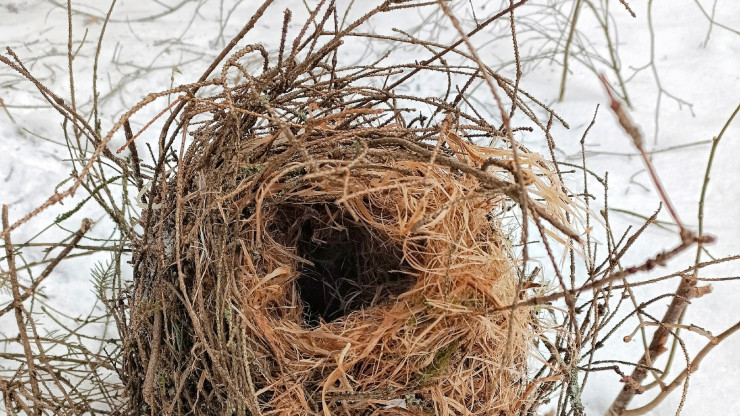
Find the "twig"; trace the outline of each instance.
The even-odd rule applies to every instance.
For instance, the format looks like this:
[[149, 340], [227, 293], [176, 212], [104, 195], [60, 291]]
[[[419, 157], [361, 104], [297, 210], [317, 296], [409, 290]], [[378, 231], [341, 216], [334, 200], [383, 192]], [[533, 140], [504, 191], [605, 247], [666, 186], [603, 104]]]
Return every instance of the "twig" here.
[[621, 416], [638, 416], [643, 415], [652, 410], [659, 404], [688, 377], [689, 374], [698, 370], [700, 364], [709, 352], [731, 335], [740, 329], [740, 322], [737, 323], [723, 332], [705, 345], [705, 346], [696, 356], [689, 366], [689, 369], [684, 369], [671, 383], [667, 385], [647, 404], [632, 410], [625, 410], [618, 414]]
[[29, 341], [26, 326], [25, 317], [28, 313], [23, 306], [23, 302], [20, 291], [15, 261], [15, 250], [9, 232], [8, 209], [7, 205], [3, 205], [2, 210], [2, 223], [4, 232], [4, 237], [6, 256], [6, 260], [8, 264], [8, 274], [10, 278], [13, 297], [13, 301], [12, 306], [15, 311], [16, 324], [19, 332], [19, 337], [25, 353], [26, 363], [28, 367], [29, 377], [33, 394], [32, 399], [34, 403], [33, 408], [33, 415], [42, 415], [42, 408], [38, 401], [41, 397], [41, 392], [38, 383], [38, 376], [36, 370], [35, 358]]
[[[72, 250], [77, 247], [79, 242], [89, 230], [92, 225], [92, 221], [88, 219], [84, 219], [80, 228], [73, 236], [72, 240], [66, 245], [62, 251], [42, 272], [39, 276], [34, 279], [32, 285], [25, 289], [24, 293], [20, 295], [19, 299], [22, 303], [31, 296], [35, 294], [37, 289], [40, 285], [51, 273], [62, 260], [67, 257]], [[0, 317], [15, 307], [15, 302], [13, 302], [0, 311]], [[6, 253], [8, 249], [7, 240], [6, 242]]]
[[[526, 307], [546, 304], [555, 300], [563, 298], [568, 295], [573, 296], [586, 291], [603, 287], [615, 281], [640, 272], [653, 270], [656, 266], [664, 266], [666, 262], [674, 258], [700, 240], [705, 244], [713, 242], [715, 238], [708, 236], [704, 236], [700, 238], [696, 237], [692, 240], [682, 242], [677, 246], [670, 250], [664, 251], [636, 266], [632, 266], [603, 278], [584, 285], [576, 289], [554, 293], [550, 295], [534, 297], [518, 304], [521, 307]], [[515, 309], [517, 305], [512, 304], [495, 308], [493, 310], [498, 311]]]
[[[680, 322], [688, 302], [696, 293], [695, 289], [697, 281], [698, 267], [695, 267], [692, 275], [684, 276], [676, 291], [676, 295], [673, 299], [662, 321], [662, 325], [656, 330], [648, 350], [640, 361], [641, 365], [653, 361], [655, 357], [667, 350], [665, 344], [668, 338], [668, 330], [666, 325], [673, 324]], [[703, 205], [709, 180], [709, 174], [711, 170], [713, 159], [719, 139], [715, 139], [711, 150], [703, 184], [699, 210], [699, 221], [700, 227], [697, 241], [698, 245], [695, 266], [699, 264], [702, 246], [706, 242], [706, 238], [703, 234]], [[635, 393], [635, 390], [626, 384], [609, 409], [611, 414], [622, 415]], [[632, 375], [632, 379], [638, 384], [642, 382], [646, 376], [646, 371], [640, 368], [636, 368]], [[740, 108], [739, 105], [724, 126], [720, 134], [720, 138]], [[686, 231], [682, 229], [682, 238]]]
[[[702, 237], [704, 230], [704, 206], [714, 158], [718, 145], [728, 127], [740, 109], [740, 105], [738, 105], [721, 130], [718, 136], [712, 139], [712, 145], [709, 156], [703, 181], [698, 210], [698, 235]], [[701, 254], [704, 249], [703, 244], [699, 243], [697, 246], [697, 251], [694, 263], [695, 267], [692, 274], [695, 281], [703, 280], [698, 278], [699, 270], [699, 265], [701, 261]], [[665, 367], [663, 378], [667, 376], [673, 361], [677, 347], [677, 338], [674, 338]], [[677, 322], [682, 323], [686, 312], [685, 308]], [[676, 331], [677, 336], [680, 332], [679, 327]]]
[[636, 126], [622, 106], [618, 99], [611, 93], [611, 88], [603, 73], [600, 78], [608, 94], [610, 101], [610, 107], [618, 119], [620, 125], [630, 137], [634, 145], [638, 150], [657, 190], [672, 217], [679, 228], [681, 239], [690, 239], [693, 233], [685, 227], [679, 218], [677, 212], [664, 189], [658, 176], [644, 148], [644, 141], [640, 129]]

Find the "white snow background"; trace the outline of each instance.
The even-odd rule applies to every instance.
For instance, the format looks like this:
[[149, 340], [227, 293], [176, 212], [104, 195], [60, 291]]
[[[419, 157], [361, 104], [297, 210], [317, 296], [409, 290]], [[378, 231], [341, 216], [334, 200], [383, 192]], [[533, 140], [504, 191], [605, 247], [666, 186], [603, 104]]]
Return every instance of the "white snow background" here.
[[[660, 85], [649, 63], [650, 51], [647, 5], [640, 1], [630, 2], [638, 17], [633, 19], [616, 0], [608, 2], [618, 35], [615, 40], [632, 104], [631, 115], [644, 132], [655, 168], [686, 226], [696, 230], [699, 196], [711, 144], [740, 101], [740, 2], [729, 0], [657, 0], [653, 2], [654, 61]], [[173, 84], [193, 82], [250, 16], [260, 2], [232, 0], [119, 0], [108, 26], [100, 59], [101, 118], [104, 132], [128, 109], [148, 93], [167, 89]], [[650, 216], [661, 201], [632, 145], [609, 110], [606, 95], [594, 72], [572, 56], [564, 101], [557, 102], [562, 54], [534, 65], [528, 62], [521, 87], [546, 102], [572, 126], [568, 131], [557, 124], [553, 131], [559, 158], [580, 164], [580, 140], [598, 104], [602, 104], [586, 142], [588, 168], [598, 173], [610, 172], [610, 207]], [[6, 67], [0, 66], [0, 174], [0, 203], [9, 205], [11, 223], [29, 213], [52, 195], [58, 183], [69, 176], [68, 156], [61, 133], [61, 117], [48, 107], [33, 86]], [[10, 46], [32, 72], [66, 101], [69, 97], [66, 8], [52, 0], [1, 0], [0, 5], [0, 47]], [[717, 237], [717, 242], [707, 249], [716, 258], [740, 253], [740, 118], [726, 130], [715, 157], [705, 205], [704, 231]], [[692, 377], [683, 415], [740, 415], [740, 333], [717, 346]], [[73, 63], [79, 108], [90, 108], [92, 69], [96, 41], [109, 3], [101, 0], [73, 0], [74, 48], [83, 43]], [[88, 271], [97, 259], [85, 257], [64, 262], [44, 284], [50, 303], [73, 316], [86, 314], [95, 300]], [[740, 319], [740, 289], [735, 282], [718, 282], [712, 294], [693, 301], [684, 320], [718, 334]], [[603, 414], [622, 386], [614, 372], [591, 373], [583, 398], [588, 414]], [[304, 1], [279, 0], [242, 43], [278, 44], [283, 9], [305, 10]], [[623, 261], [625, 265], [637, 264], [680, 241], [676, 232], [651, 226]], [[497, 35], [492, 31], [474, 36], [483, 60], [494, 68], [511, 60], [511, 41], [504, 38], [493, 45], [487, 43]], [[80, 197], [50, 209], [12, 233], [14, 241], [25, 241], [77, 203]], [[584, 46], [607, 53], [601, 29], [585, 7], [578, 25]], [[602, 355], [636, 362], [643, 346], [637, 338], [630, 343], [611, 342]], [[407, 29], [423, 21], [415, 12], [374, 23], [379, 31], [395, 27]], [[677, 278], [657, 285], [636, 289], [637, 299], [646, 300], [675, 289]], [[611, 221], [616, 234], [642, 223], [637, 217], [612, 210]], [[99, 210], [88, 204], [83, 213], [98, 221], [90, 236], [105, 238], [111, 231]], [[691, 265], [695, 252], [690, 250], [663, 270], [632, 277], [641, 280]], [[520, 15], [567, 2], [560, 11], [569, 12], [574, 2], [532, 1], [518, 10]], [[149, 106], [131, 120], [135, 131], [142, 128], [165, 104]], [[681, 396], [678, 388], [652, 415], [674, 415]], [[739, 276], [736, 264], [729, 263], [700, 273], [706, 277]], [[427, 21], [436, 28], [420, 29], [447, 39], [456, 36], [445, 20]], [[547, 154], [546, 143], [540, 134], [519, 137], [528, 148]], [[694, 333], [681, 332], [693, 356], [708, 340]], [[500, 6], [499, 2], [473, 2], [477, 16], [488, 16]], [[14, 323], [7, 314], [0, 322], [5, 338], [14, 337]], [[467, 0], [453, 3], [463, 19], [472, 17]], [[341, 50], [346, 59], [357, 60], [364, 49], [350, 50]], [[582, 188], [580, 172], [567, 184], [577, 190]], [[614, 83], [613, 76], [602, 63], [590, 61]], [[662, 317], [666, 304], [650, 307], [651, 314]], [[595, 213], [601, 208], [601, 190], [595, 187], [598, 199], [592, 207]], [[625, 325], [613, 337], [619, 339], [633, 330]], [[439, 87], [419, 81], [417, 85], [433, 93]], [[122, 133], [109, 145], [112, 150], [123, 144]], [[679, 373], [683, 364], [679, 353], [672, 375]], [[646, 402], [648, 394], [633, 401], [632, 407]], [[0, 295], [3, 304], [9, 301], [5, 290]], [[350, 0], [341, 0], [339, 8], [346, 8]], [[671, 222], [666, 211], [658, 219]], [[706, 15], [713, 15], [717, 24], [712, 25]], [[74, 230], [80, 223], [63, 224]], [[156, 124], [149, 136], [157, 136]]]

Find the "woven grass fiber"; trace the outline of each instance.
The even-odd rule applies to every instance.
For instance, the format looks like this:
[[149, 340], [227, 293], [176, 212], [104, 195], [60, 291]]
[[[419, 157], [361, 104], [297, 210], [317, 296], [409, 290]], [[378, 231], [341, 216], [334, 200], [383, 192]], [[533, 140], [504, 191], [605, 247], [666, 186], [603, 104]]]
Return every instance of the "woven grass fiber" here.
[[[134, 245], [134, 285], [125, 306], [131, 318], [125, 334], [124, 381], [134, 408], [150, 414], [371, 415], [514, 415], [535, 404], [527, 402], [531, 389], [528, 362], [536, 338], [544, 330], [531, 308], [493, 312], [524, 297], [511, 239], [519, 233], [509, 210], [526, 202], [528, 214], [555, 224], [551, 235], [563, 242], [564, 215], [573, 208], [548, 161], [520, 146], [517, 150], [518, 167], [505, 133], [475, 112], [461, 110], [462, 92], [453, 100], [397, 94], [384, 84], [390, 74], [399, 77], [417, 70], [415, 63], [345, 67], [330, 58], [341, 36], [321, 37], [317, 32], [302, 45], [308, 50], [272, 59], [260, 45], [249, 45], [231, 55], [222, 66], [220, 78], [179, 88], [183, 105], [169, 148], [173, 151], [158, 169], [142, 219], [144, 234]], [[428, 64], [424, 71], [445, 73], [466, 80], [480, 79], [480, 72], [469, 67]], [[262, 63], [257, 70], [245, 67], [247, 58], [257, 56]], [[416, 115], [421, 108], [432, 116]], [[310, 39], [326, 41], [310, 46]]]

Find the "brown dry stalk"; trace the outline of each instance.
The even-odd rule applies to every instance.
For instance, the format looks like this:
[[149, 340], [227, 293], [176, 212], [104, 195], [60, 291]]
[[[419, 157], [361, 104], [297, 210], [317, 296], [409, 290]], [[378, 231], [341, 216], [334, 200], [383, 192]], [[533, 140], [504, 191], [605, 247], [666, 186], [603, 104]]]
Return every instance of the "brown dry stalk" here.
[[[579, 288], [555, 293], [545, 296], [532, 297], [525, 301], [517, 304], [522, 307], [526, 307], [547, 304], [551, 302], [565, 297], [568, 295], [573, 296], [588, 291], [604, 287], [617, 280], [621, 280], [631, 275], [641, 272], [653, 270], [656, 266], [664, 266], [669, 261], [692, 246], [700, 241], [704, 244], [712, 243], [715, 239], [710, 236], [703, 236], [702, 238], [696, 237], [692, 240], [682, 242], [677, 246], [670, 250], [662, 252], [647, 260], [639, 265], [631, 266], [602, 278], [583, 285]], [[502, 306], [495, 309], [496, 311], [515, 309], [517, 305], [513, 305]]]
[[625, 410], [618, 414], [621, 416], [641, 416], [654, 409], [689, 376], [689, 374], [698, 370], [702, 361], [714, 348], [731, 335], [740, 329], [740, 322], [737, 322], [705, 345], [696, 355], [689, 366], [685, 369], [670, 383], [662, 387], [660, 392], [647, 404], [635, 409]]
[[25, 216], [15, 222], [1, 232], [0, 236], [4, 236], [48, 208], [60, 202], [69, 196], [73, 196], [93, 166], [101, 155], [105, 155], [110, 161], [126, 166], [124, 162], [112, 155], [106, 144], [112, 139], [113, 132], [102, 141], [97, 137], [94, 129], [73, 109], [67, 106], [62, 99], [58, 97], [33, 76], [23, 65], [11, 49], [7, 47], [7, 53], [16, 61], [14, 62], [4, 56], [0, 55], [0, 61], [19, 73], [34, 84], [48, 102], [61, 114], [75, 125], [81, 124], [80, 131], [89, 136], [89, 140], [95, 145], [95, 149], [82, 170], [76, 177], [73, 185], [63, 192], [56, 192], [40, 205]]
[[[138, 137], [150, 126], [160, 117], [164, 114], [174, 106], [181, 102], [185, 97], [181, 95], [176, 98], [172, 103], [167, 106], [156, 115], [138, 132], [127, 140], [128, 141], [115, 152], [119, 154], [131, 145], [137, 137]], [[129, 119], [124, 120], [124, 128], [128, 127], [130, 129]]]
[[[713, 145], [703, 184], [699, 210], [700, 235], [697, 239], [698, 245], [697, 254], [695, 262], [694, 273], [684, 275], [666, 312], [661, 322], [661, 326], [656, 330], [648, 349], [638, 363], [644, 365], [649, 365], [662, 353], [668, 351], [666, 344], [671, 334], [669, 326], [681, 321], [690, 300], [701, 293], [696, 286], [698, 281], [697, 277], [702, 244], [715, 241], [713, 237], [701, 234], [703, 230], [703, 204], [714, 154], [718, 140], [715, 139]], [[609, 413], [615, 415], [622, 415], [634, 396], [639, 391], [629, 384], [625, 385], [609, 409]], [[628, 132], [635, 131], [639, 132], [616, 100], [610, 95], [612, 102], [612, 108], [622, 124]], [[630, 378], [637, 386], [641, 384], [647, 376], [647, 369], [637, 366]], [[693, 237], [693, 233], [681, 226], [665, 195], [664, 200], [671, 211], [681, 230], [681, 236], [684, 240]], [[640, 150], [662, 196], [664, 193], [641, 146], [641, 142], [635, 141], [636, 146]], [[723, 128], [720, 137], [734, 117], [740, 107], [738, 107]], [[605, 79], [602, 75], [602, 81], [609, 90]]]
[[[45, 280], [64, 258], [66, 258], [73, 249], [77, 247], [79, 242], [90, 229], [93, 223], [89, 219], [85, 219], [82, 224], [79, 230], [73, 234], [72, 239], [68, 244], [66, 244], [60, 254], [55, 258], [50, 263], [33, 281], [32, 285], [26, 289], [20, 296], [20, 302], [22, 303], [30, 297], [35, 294], [41, 283]], [[15, 301], [1, 310], [0, 311], [0, 317], [15, 307]]]
[[143, 398], [146, 403], [153, 407], [155, 406], [154, 393], [159, 364], [159, 356], [162, 337], [162, 311], [157, 310], [155, 313], [151, 344], [151, 352], [144, 380], [143, 391]]
[[679, 217], [667, 193], [664, 189], [660, 180], [644, 147], [644, 140], [640, 129], [633, 121], [618, 99], [611, 93], [611, 87], [603, 74], [599, 76], [604, 86], [610, 101], [610, 107], [616, 116], [620, 125], [630, 137], [634, 145], [639, 152], [655, 186], [661, 198], [665, 204], [669, 212], [680, 230], [680, 235], [682, 239], [690, 239], [693, 233], [684, 226]]
[[[678, 322], [693, 295], [697, 280], [691, 277], [685, 277], [681, 281], [661, 322], [661, 326], [656, 330], [648, 347], [629, 379], [630, 383], [625, 383], [622, 390], [610, 407], [609, 414], [620, 415], [636, 393], [641, 392], [636, 386], [640, 386], [648, 374], [648, 369], [659, 355], [668, 350], [665, 346], [671, 334], [669, 325]], [[631, 138], [634, 145], [638, 150], [658, 192], [680, 230], [680, 237], [684, 243], [696, 241], [701, 245], [706, 242], [703, 236], [696, 238], [694, 233], [685, 228], [665, 191], [655, 170], [644, 148], [644, 141], [640, 130], [632, 120], [617, 98], [612, 95], [610, 87], [603, 73], [600, 78], [608, 94], [610, 102], [610, 107], [617, 117], [619, 123]]]
[[15, 311], [16, 324], [19, 331], [19, 338], [25, 354], [29, 377], [30, 382], [33, 395], [30, 400], [33, 401], [33, 415], [42, 415], [42, 404], [38, 402], [41, 398], [41, 391], [39, 387], [38, 375], [36, 369], [36, 363], [34, 354], [31, 347], [26, 329], [26, 318], [32, 319], [24, 308], [22, 297], [20, 291], [18, 278], [15, 261], [15, 248], [11, 240], [9, 229], [8, 210], [8, 206], [4, 204], [2, 207], [2, 223], [4, 234], [4, 238], [6, 257], [8, 265], [8, 276], [10, 280], [13, 299], [12, 306]]

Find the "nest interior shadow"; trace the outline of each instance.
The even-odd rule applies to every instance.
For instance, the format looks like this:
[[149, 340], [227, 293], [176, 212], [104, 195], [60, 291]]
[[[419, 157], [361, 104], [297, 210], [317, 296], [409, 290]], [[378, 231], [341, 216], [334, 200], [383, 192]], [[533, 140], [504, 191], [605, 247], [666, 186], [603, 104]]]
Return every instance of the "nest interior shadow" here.
[[382, 303], [388, 303], [413, 286], [415, 279], [404, 264], [402, 247], [395, 243], [390, 243], [366, 228], [358, 224], [336, 207], [322, 205], [308, 208], [294, 224], [292, 231], [298, 230], [295, 246], [297, 254], [301, 259], [298, 269], [300, 274], [295, 282], [304, 307], [302, 316], [307, 327], [316, 327], [321, 321], [330, 322], [348, 315], [354, 311]]

